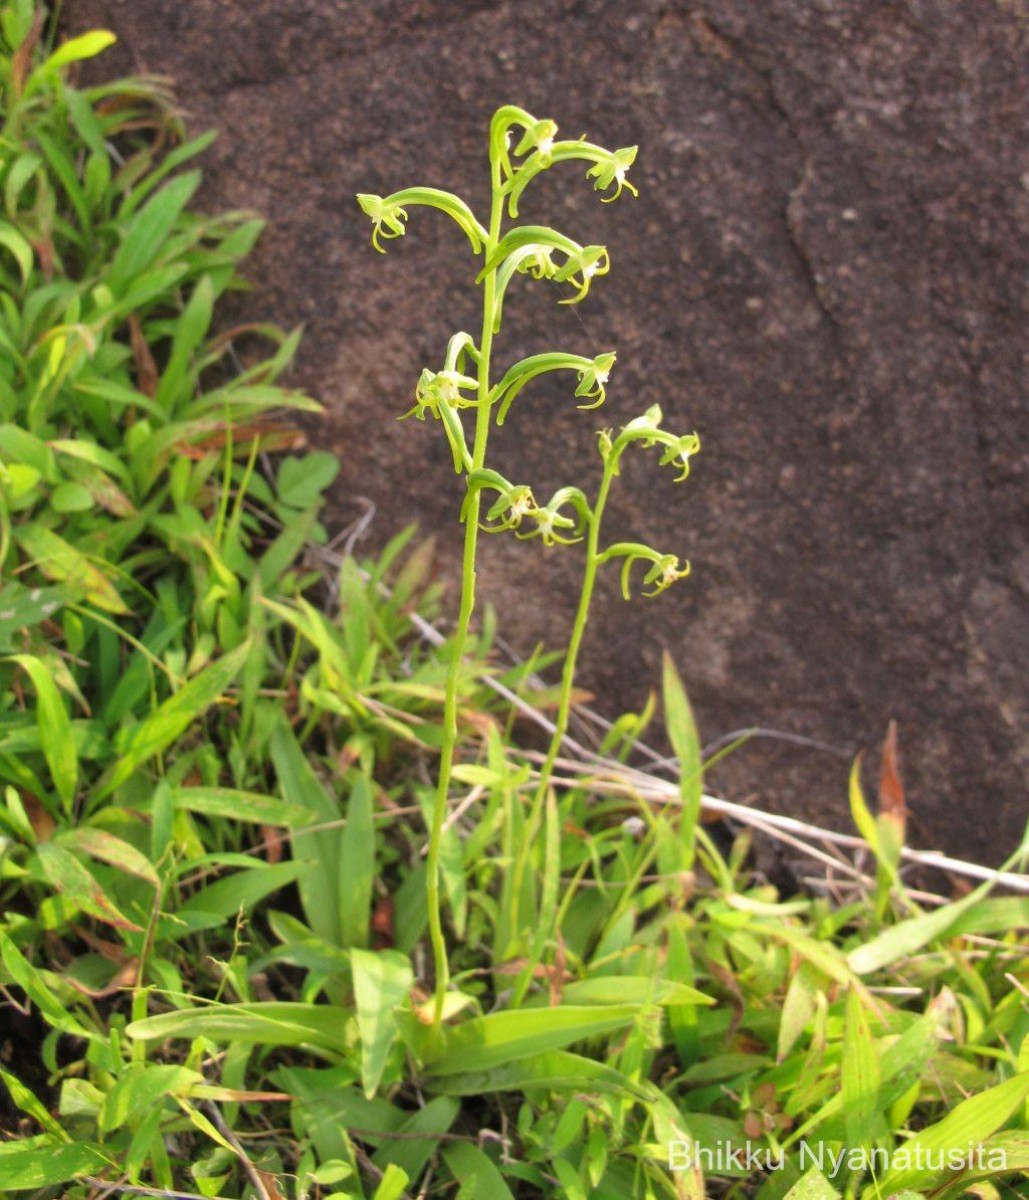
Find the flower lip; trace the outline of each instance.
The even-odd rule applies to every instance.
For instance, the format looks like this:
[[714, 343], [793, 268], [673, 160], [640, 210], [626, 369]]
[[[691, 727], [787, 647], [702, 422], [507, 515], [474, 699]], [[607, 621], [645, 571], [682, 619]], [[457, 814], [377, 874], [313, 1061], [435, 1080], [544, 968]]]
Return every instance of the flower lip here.
[[516, 521], [520, 521], [522, 517], [532, 512], [535, 506], [531, 491], [526, 489], [515, 496], [510, 505], [509, 511], [512, 518]]

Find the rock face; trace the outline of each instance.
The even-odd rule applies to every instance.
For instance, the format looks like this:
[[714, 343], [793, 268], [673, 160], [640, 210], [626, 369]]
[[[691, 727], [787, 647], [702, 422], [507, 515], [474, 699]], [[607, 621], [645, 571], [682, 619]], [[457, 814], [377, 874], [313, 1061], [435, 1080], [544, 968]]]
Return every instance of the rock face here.
[[[1025, 0], [950, 5], [940, 0], [641, 0], [536, 0], [483, 4], [416, 0], [65, 0], [66, 21], [76, 29], [103, 24], [121, 37], [107, 67], [171, 74], [196, 131], [214, 125], [223, 133], [206, 157], [208, 205], [256, 208], [271, 221], [250, 272], [259, 290], [244, 301], [247, 312], [308, 328], [295, 378], [328, 405], [321, 439], [344, 459], [335, 518], [350, 521], [361, 495], [375, 502], [374, 541], [417, 519], [454, 550], [459, 493], [439, 429], [392, 419], [407, 408], [421, 366], [439, 367], [449, 333], [478, 324], [466, 242], [439, 217], [420, 211], [385, 259], [374, 254], [353, 196], [421, 183], [449, 187], [485, 207], [485, 132], [493, 109], [511, 101], [610, 147], [639, 143], [638, 198], [600, 207], [577, 167], [552, 171], [525, 204], [523, 216], [611, 248], [613, 267], [577, 313], [555, 305], [552, 285], [526, 283], [511, 295], [497, 352], [500, 365], [543, 348], [619, 350], [606, 413], [577, 413], [560, 389], [527, 392], [496, 445], [508, 474], [550, 487], [596, 477], [595, 431], [660, 402], [672, 427], [699, 430], [705, 446], [688, 483], [676, 489], [640, 455], [622, 479], [617, 532], [689, 555], [694, 577], [657, 600], [623, 604], [614, 576], [605, 579], [588, 643], [586, 682], [610, 714], [641, 703], [657, 681], [661, 646], [674, 652], [707, 735], [755, 724], [818, 739], [846, 752], [842, 758], [772, 742], [751, 742], [713, 780], [725, 792], [846, 828], [846, 757], [899, 720], [914, 842], [994, 862], [1012, 849], [1026, 820], [1029, 540], [1023, 518], [1027, 431], [1023, 395], [1028, 187]], [[486, 538], [479, 593], [497, 606], [505, 634], [524, 651], [540, 639], [559, 645], [575, 595], [577, 552]]]

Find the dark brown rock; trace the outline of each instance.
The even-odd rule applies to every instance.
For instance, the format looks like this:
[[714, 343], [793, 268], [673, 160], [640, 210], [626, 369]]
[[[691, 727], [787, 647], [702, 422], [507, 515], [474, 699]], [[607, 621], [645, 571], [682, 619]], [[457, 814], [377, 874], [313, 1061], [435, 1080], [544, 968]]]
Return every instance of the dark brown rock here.
[[[484, 135], [492, 109], [509, 100], [613, 147], [638, 142], [640, 199], [600, 208], [576, 169], [545, 181], [525, 210], [585, 241], [606, 241], [615, 265], [575, 316], [537, 284], [513, 296], [498, 351], [502, 364], [541, 348], [617, 348], [620, 357], [603, 423], [617, 424], [658, 400], [674, 426], [700, 431], [705, 449], [681, 490], [636, 461], [619, 492], [621, 530], [690, 555], [694, 579], [658, 600], [625, 606], [608, 577], [588, 644], [587, 680], [609, 712], [640, 702], [657, 680], [661, 645], [673, 650], [708, 734], [754, 723], [821, 739], [850, 752], [881, 737], [890, 716], [899, 720], [915, 841], [994, 861], [1012, 848], [1026, 820], [1029, 541], [1024, 524], [1027, 162], [1026, 12], [1023, 0], [951, 5], [939, 0], [707, 0], [668, 2], [348, 3], [343, 0], [65, 0], [74, 27], [105, 23], [120, 35], [119, 66], [173, 75], [194, 127], [223, 130], [208, 158], [207, 204], [257, 208], [272, 221], [251, 271], [259, 290], [248, 310], [308, 326], [297, 375], [330, 409], [323, 436], [344, 458], [335, 516], [349, 520], [359, 494], [379, 506], [373, 534], [380, 540], [414, 518], [458, 544], [453, 522], [461, 498], [438, 430], [392, 419], [406, 408], [420, 367], [438, 365], [449, 333], [478, 326], [465, 243], [440, 217], [416, 212], [407, 238], [380, 259], [352, 194], [424, 183], [449, 187], [484, 205]], [[575, 593], [576, 553], [487, 538], [479, 586], [519, 646], [560, 642]], [[846, 827], [845, 762], [807, 751], [755, 742], [721, 768], [716, 784], [735, 795]], [[567, 481], [570, 461], [593, 463], [596, 414], [578, 414], [558, 390], [528, 396], [496, 444], [512, 474], [548, 487]]]

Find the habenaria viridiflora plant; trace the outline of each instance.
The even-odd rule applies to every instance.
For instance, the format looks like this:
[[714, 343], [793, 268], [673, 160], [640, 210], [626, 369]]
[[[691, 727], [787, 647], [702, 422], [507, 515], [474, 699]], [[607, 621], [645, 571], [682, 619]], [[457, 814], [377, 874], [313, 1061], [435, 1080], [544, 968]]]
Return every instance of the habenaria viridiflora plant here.
[[[609, 254], [603, 245], [582, 245], [550, 227], [520, 224], [504, 230], [505, 218], [517, 220], [519, 198], [533, 178], [557, 163], [575, 160], [590, 163], [587, 174], [606, 203], [636, 189], [625, 177], [636, 156], [636, 146], [611, 152], [584, 140], [558, 141], [553, 120], [537, 120], [519, 107], [505, 106], [494, 115], [490, 129], [491, 206], [488, 226], [480, 223], [467, 204], [454, 194], [433, 188], [409, 188], [385, 197], [360, 194], [357, 201], [374, 223], [372, 242], [383, 253], [383, 241], [403, 236], [409, 208], [421, 205], [443, 210], [464, 231], [481, 263], [475, 282], [482, 285], [483, 315], [480, 340], [463, 331], [451, 337], [439, 370], [423, 369], [409, 416], [438, 419], [448, 440], [456, 472], [465, 478], [466, 490], [460, 512], [465, 529], [461, 599], [447, 683], [439, 779], [430, 828], [427, 867], [428, 912], [436, 975], [435, 1026], [441, 1022], [448, 983], [448, 965], [442, 929], [440, 890], [440, 849], [457, 739], [457, 689], [459, 669], [475, 603], [477, 533], [513, 530], [519, 537], [538, 537], [546, 544], [586, 541], [586, 554], [580, 599], [564, 664], [555, 732], [539, 777], [534, 806], [537, 820], [549, 789], [555, 760], [567, 727], [575, 669], [597, 572], [606, 562], [621, 561], [622, 592], [628, 598], [634, 564], [643, 564], [644, 595], [655, 595], [688, 573], [689, 564], [638, 542], [601, 543], [601, 523], [610, 488], [629, 446], [661, 447], [660, 465], [673, 465], [684, 480], [700, 442], [695, 434], [675, 435], [662, 428], [662, 410], [655, 405], [617, 432], [601, 430], [598, 437], [602, 468], [601, 483], [592, 502], [577, 485], [564, 486], [541, 505], [529, 484], [513, 483], [486, 459], [491, 429], [502, 424], [521, 390], [535, 378], [555, 370], [575, 373], [578, 408], [593, 409], [602, 404], [616, 354], [607, 352], [592, 358], [560, 351], [535, 354], [516, 363], [495, 384], [491, 378], [493, 339], [499, 331], [505, 294], [516, 274], [551, 280], [570, 289], [560, 303], [575, 304], [585, 297], [594, 279], [609, 270]], [[471, 439], [465, 426], [464, 410], [473, 410]]]

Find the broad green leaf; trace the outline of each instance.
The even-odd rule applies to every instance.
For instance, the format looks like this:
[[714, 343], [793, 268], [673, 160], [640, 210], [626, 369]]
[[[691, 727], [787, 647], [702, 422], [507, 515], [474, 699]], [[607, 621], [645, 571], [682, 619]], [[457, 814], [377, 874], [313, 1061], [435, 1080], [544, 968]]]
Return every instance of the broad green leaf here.
[[8, 171], [4, 186], [4, 206], [9, 216], [15, 216], [21, 195], [25, 187], [40, 167], [42, 162], [40, 155], [31, 151], [16, 156]]
[[87, 1032], [72, 1015], [46, 982], [41, 972], [25, 958], [6, 932], [0, 929], [0, 959], [11, 979], [26, 995], [53, 1028], [80, 1037], [88, 1036]]
[[3, 467], [0, 479], [5, 486], [7, 497], [10, 501], [18, 502], [25, 498], [40, 482], [40, 473], [33, 467], [18, 463]]
[[392, 1164], [387, 1168], [374, 1193], [373, 1200], [400, 1200], [404, 1196], [405, 1190], [409, 1182], [409, 1176], [400, 1168]]
[[447, 1167], [469, 1197], [489, 1197], [493, 1200], [514, 1200], [514, 1196], [500, 1172], [489, 1157], [478, 1147], [469, 1142], [459, 1141], [445, 1144], [442, 1148], [442, 1155]]
[[940, 1195], [960, 1195], [970, 1190], [970, 1185], [979, 1180], [984, 1180], [1008, 1173], [1029, 1173], [1029, 1130], [1009, 1130], [994, 1135], [980, 1143], [968, 1165]]
[[559, 1007], [492, 1013], [447, 1030], [442, 1047], [428, 1056], [427, 1073], [431, 1076], [453, 1075], [462, 1072], [489, 1070], [526, 1057], [534, 1056], [631, 1025], [640, 1012], [638, 1005]]
[[78, 780], [78, 759], [71, 731], [71, 722], [63, 700], [46, 665], [39, 659], [29, 655], [16, 655], [11, 658], [29, 674], [36, 692], [37, 706], [36, 713], [41, 747], [56, 790], [66, 813], [70, 813], [75, 799]]
[[259, 824], [295, 828], [310, 820], [310, 812], [298, 805], [290, 804], [275, 797], [232, 789], [195, 786], [172, 788], [174, 807], [202, 815]]
[[56, 513], [64, 514], [87, 511], [93, 507], [93, 497], [89, 490], [79, 483], [75, 482], [65, 482], [53, 490], [50, 497], [50, 505]]
[[104, 611], [118, 615], [128, 615], [129, 611], [110, 579], [91, 559], [51, 530], [39, 525], [29, 524], [17, 529], [15, 535], [19, 543], [45, 576], [53, 581], [67, 584], [86, 599]]
[[394, 1010], [407, 1000], [414, 978], [410, 964], [404, 956], [394, 951], [375, 952], [354, 948], [350, 954], [358, 1027], [361, 1039], [362, 1084], [366, 1096], [370, 1098], [376, 1093], [397, 1033]]
[[107, 863], [126, 873], [144, 880], [155, 887], [159, 887], [159, 877], [150, 860], [133, 845], [103, 830], [86, 826], [63, 831], [55, 841], [62, 846], [79, 851], [93, 858]]
[[873, 1006], [869, 993], [853, 971], [847, 959], [833, 943], [819, 941], [792, 925], [784, 922], [776, 925], [762, 925], [761, 930], [773, 937], [782, 940], [821, 973], [841, 984], [856, 990], [867, 1006]]
[[116, 253], [106, 282], [116, 298], [126, 296], [128, 286], [153, 264], [163, 245], [167, 243], [171, 229], [199, 185], [201, 176], [197, 170], [176, 177], [158, 191], [137, 213]]
[[36, 470], [41, 478], [52, 484], [58, 483], [62, 477], [57, 465], [51, 446], [30, 432], [12, 424], [1, 424], [0, 429], [0, 456], [8, 463], [16, 463], [30, 466]]
[[210, 277], [206, 275], [197, 283], [183, 313], [176, 323], [170, 355], [156, 392], [155, 401], [163, 411], [171, 415], [176, 411], [179, 394], [187, 380], [187, 375], [191, 359], [207, 334], [213, 314], [214, 292]]
[[56, 843], [48, 842], [39, 845], [36, 852], [46, 877], [63, 898], [90, 915], [117, 928], [141, 932], [141, 926], [127, 918], [109, 898], [98, 881], [80, 861]]
[[268, 896], [295, 882], [305, 865], [292, 861], [271, 865], [255, 859], [253, 866], [207, 885], [189, 897], [180, 910], [181, 914], [200, 913], [216, 914], [228, 920], [241, 910], [247, 911]]
[[38, 1123], [45, 1131], [63, 1141], [68, 1140], [68, 1135], [32, 1091], [15, 1076], [0, 1067], [0, 1080], [5, 1086], [15, 1106]]
[[63, 42], [37, 69], [38, 73], [55, 70], [74, 62], [94, 57], [98, 55], [115, 43], [117, 39], [115, 33], [105, 30], [93, 30]]
[[[420, 1176], [431, 1155], [441, 1146], [441, 1137], [449, 1131], [460, 1110], [460, 1103], [452, 1097], [438, 1096], [410, 1115], [395, 1131], [397, 1137], [386, 1139], [372, 1157], [373, 1162], [379, 1169], [387, 1169], [391, 1165], [400, 1167], [410, 1179]], [[424, 1134], [425, 1138], [418, 1138], [417, 1134]]]
[[55, 439], [46, 444], [48, 449], [73, 459], [96, 467], [108, 474], [118, 478], [127, 486], [131, 481], [130, 474], [126, 465], [118, 456], [92, 441], [82, 438], [76, 439]]
[[680, 836], [684, 870], [692, 867], [695, 851], [695, 830], [701, 814], [703, 787], [703, 770], [700, 741], [693, 712], [671, 656], [666, 651], [663, 657], [663, 695], [667, 733], [679, 762], [680, 792], [682, 804], [680, 819]]
[[601, 976], [565, 985], [562, 995], [563, 1003], [570, 1005], [584, 1005], [655, 1004], [663, 1006], [694, 1005], [713, 1005], [715, 1001], [698, 990], [685, 984], [643, 976]]
[[14, 258], [18, 266], [23, 285], [27, 282], [31, 273], [34, 255], [30, 244], [15, 227], [7, 222], [0, 221], [0, 246], [8, 250]]
[[283, 460], [279, 468], [276, 486], [279, 501], [294, 509], [305, 510], [315, 503], [335, 479], [340, 469], [340, 463], [336, 456], [325, 452], [315, 452], [302, 458], [288, 457]]
[[816, 1167], [812, 1167], [786, 1194], [783, 1200], [838, 1200], [840, 1193], [835, 1190], [823, 1174]]
[[80, 1175], [97, 1174], [113, 1163], [110, 1158], [100, 1147], [85, 1143], [77, 1143], [19, 1150], [18, 1143], [9, 1143], [11, 1150], [0, 1155], [0, 1185], [6, 1190], [26, 1190], [50, 1187], [71, 1181]]
[[956, 937], [971, 934], [992, 934], [1029, 928], [1029, 896], [988, 899], [981, 901], [973, 908], [966, 911], [955, 923], [949, 932], [949, 936]]
[[340, 844], [341, 868], [339, 888], [341, 944], [345, 947], [367, 945], [371, 911], [372, 893], [376, 868], [376, 844], [373, 818], [372, 784], [364, 774], [355, 777], [347, 805], [347, 817]]
[[879, 1182], [883, 1193], [909, 1189], [919, 1190], [933, 1185], [937, 1180], [940, 1160], [949, 1154], [969, 1151], [1003, 1126], [1029, 1097], [1029, 1072], [1024, 1072], [964, 1101], [939, 1122], [919, 1132], [894, 1152], [889, 1169]]
[[127, 1067], [107, 1094], [98, 1121], [99, 1128], [102, 1133], [110, 1132], [133, 1120], [138, 1120], [165, 1097], [174, 1093], [187, 1094], [192, 1087], [205, 1081], [200, 1073], [181, 1066], [135, 1063]]
[[682, 1076], [683, 1082], [695, 1086], [733, 1078], [766, 1067], [769, 1062], [765, 1055], [730, 1051], [707, 1057], [691, 1066]]
[[[338, 900], [341, 877], [341, 830], [337, 827], [309, 833], [299, 832], [293, 836], [292, 851], [295, 858], [305, 862], [306, 867], [297, 882], [307, 922], [318, 937], [334, 946], [341, 946], [340, 906]], [[283, 718], [276, 725], [270, 741], [271, 756], [283, 797], [289, 804], [306, 809], [312, 824], [339, 824], [341, 813], [339, 805], [328, 793], [314, 773], [287, 721]]]
[[880, 1081], [878, 1050], [871, 1033], [866, 1013], [855, 991], [850, 989], [847, 996], [844, 1031], [841, 1086], [847, 1142], [850, 1147], [868, 1147], [879, 1133], [882, 1123], [878, 1113], [878, 1102]]
[[345, 1027], [349, 1014], [336, 1006], [270, 1001], [205, 1007], [188, 1010], [167, 1012], [132, 1022], [125, 1030], [130, 1037], [143, 1040], [204, 1037], [214, 1041], [276, 1046], [294, 1046], [309, 1045], [323, 1050], [342, 1051], [346, 1045]]
[[268, 957], [277, 962], [286, 962], [306, 969], [331, 975], [343, 972], [349, 968], [350, 958], [349, 952], [331, 945], [315, 935], [308, 926], [286, 913], [270, 909], [266, 915], [270, 928], [282, 944], [279, 949], [271, 951]]
[[807, 962], [802, 962], [791, 977], [782, 1007], [777, 1048], [777, 1061], [781, 1063], [787, 1056], [813, 1017], [816, 1009], [816, 995], [825, 981], [824, 977]]
[[965, 897], [939, 908], [902, 921], [890, 927], [870, 941], [850, 952], [847, 958], [848, 965], [857, 975], [866, 975], [886, 967], [900, 959], [917, 953], [931, 942], [945, 936], [963, 915], [975, 908], [993, 886], [993, 880], [988, 880]]
[[107, 774], [98, 791], [100, 797], [107, 796], [131, 777], [140, 766], [175, 741], [217, 701], [240, 672], [250, 652], [249, 643], [245, 643], [202, 670], [130, 732], [127, 748]]

